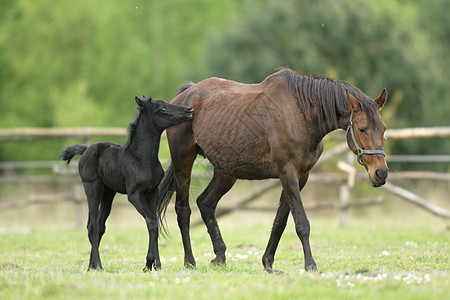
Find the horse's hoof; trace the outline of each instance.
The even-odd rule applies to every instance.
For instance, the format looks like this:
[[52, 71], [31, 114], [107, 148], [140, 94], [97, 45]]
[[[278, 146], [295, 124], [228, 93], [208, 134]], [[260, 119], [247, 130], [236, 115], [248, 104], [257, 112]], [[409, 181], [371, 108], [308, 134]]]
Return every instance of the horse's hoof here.
[[226, 266], [226, 261], [225, 257], [221, 258], [223, 257], [217, 257], [212, 260], [211, 261], [211, 265], [212, 267], [217, 266]]
[[153, 263], [148, 264], [143, 268], [143, 272], [153, 271], [151, 270], [155, 269], [153, 270], [157, 271], [161, 269], [161, 264], [159, 263], [158, 265], [155, 261], [155, 263], [151, 262]]
[[305, 270], [308, 272], [317, 272], [318, 270], [316, 265], [314, 264], [315, 265], [305, 266]]
[[284, 274], [284, 272], [279, 270], [274, 269], [270, 267], [271, 268], [267, 268], [263, 269], [268, 273], [270, 274], [281, 275], [279, 274]]
[[196, 265], [194, 261], [194, 263], [186, 262], [184, 264], [185, 268], [190, 269], [196, 269]]
[[101, 271], [104, 269], [101, 267], [88, 267], [87, 271], [89, 272], [90, 271]]

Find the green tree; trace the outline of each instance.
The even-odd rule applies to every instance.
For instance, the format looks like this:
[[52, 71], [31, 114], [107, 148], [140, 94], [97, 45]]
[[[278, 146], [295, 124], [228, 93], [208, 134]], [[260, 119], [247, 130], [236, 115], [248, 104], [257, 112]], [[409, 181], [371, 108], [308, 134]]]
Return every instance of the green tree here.
[[[0, 0], [0, 106], [1, 112], [0, 127], [26, 127], [111, 126], [125, 127], [135, 114], [134, 96], [144, 94], [160, 99], [171, 100], [180, 84], [188, 80], [194, 80], [194, 70], [200, 74], [206, 68], [201, 64], [204, 54], [205, 34], [214, 34], [240, 5], [241, 0], [223, 1], [194, 0], [188, 2], [183, 0], [151, 1], [133, 0], [129, 1], [113, 0], [107, 2], [100, 0], [61, 1], [39, 0], [35, 1], [19, 0]], [[28, 158], [52, 159], [58, 155], [58, 149], [39, 151], [40, 146], [26, 147], [10, 145], [0, 146], [0, 159], [10, 160]]]
[[[246, 82], [259, 82], [278, 67], [285, 66], [306, 74], [327, 75], [336, 79], [349, 81], [373, 97], [377, 96], [384, 86], [389, 90], [389, 100], [383, 112], [386, 121], [391, 128], [448, 125], [448, 116], [450, 112], [450, 103], [442, 99], [449, 99], [448, 76], [449, 47], [448, 22], [444, 21], [448, 7], [448, 1], [425, 1], [420, 4], [412, 1], [315, 0], [287, 1], [265, 0], [257, 7], [248, 7], [239, 19], [221, 36], [211, 39], [208, 65], [212, 74]], [[438, 139], [433, 145], [417, 141], [398, 141], [392, 144], [392, 150], [401, 153], [433, 153], [445, 151], [450, 152], [450, 143]], [[440, 22], [448, 24], [439, 28]]]

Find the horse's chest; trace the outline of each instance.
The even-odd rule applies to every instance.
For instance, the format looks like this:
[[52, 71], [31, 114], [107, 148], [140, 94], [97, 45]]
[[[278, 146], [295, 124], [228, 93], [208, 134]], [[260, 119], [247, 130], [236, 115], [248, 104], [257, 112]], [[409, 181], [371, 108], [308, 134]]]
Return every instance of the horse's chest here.
[[125, 171], [126, 176], [126, 184], [127, 194], [134, 190], [147, 191], [152, 191], [156, 189], [159, 183], [164, 176], [164, 172], [160, 163], [155, 164], [146, 164], [135, 166], [131, 169]]

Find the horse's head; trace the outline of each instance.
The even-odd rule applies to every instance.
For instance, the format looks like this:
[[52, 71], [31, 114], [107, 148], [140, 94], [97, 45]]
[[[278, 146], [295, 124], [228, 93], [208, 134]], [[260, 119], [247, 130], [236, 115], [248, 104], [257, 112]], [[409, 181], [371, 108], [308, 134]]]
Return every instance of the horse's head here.
[[385, 184], [388, 173], [388, 169], [385, 158], [385, 154], [383, 150], [383, 143], [386, 126], [379, 113], [385, 102], [388, 95], [385, 88], [380, 95], [370, 103], [364, 103], [364, 105], [353, 96], [346, 89], [346, 96], [348, 100], [351, 113], [347, 131], [347, 142], [350, 148], [358, 157], [358, 162], [365, 167], [369, 175], [371, 182], [374, 187], [379, 187]]
[[190, 121], [193, 117], [193, 113], [194, 109], [190, 107], [171, 104], [162, 100], [153, 100], [143, 95], [142, 99], [135, 97], [136, 102], [140, 108], [142, 110], [152, 115], [152, 118], [156, 126], [162, 129], [165, 129], [183, 122]]

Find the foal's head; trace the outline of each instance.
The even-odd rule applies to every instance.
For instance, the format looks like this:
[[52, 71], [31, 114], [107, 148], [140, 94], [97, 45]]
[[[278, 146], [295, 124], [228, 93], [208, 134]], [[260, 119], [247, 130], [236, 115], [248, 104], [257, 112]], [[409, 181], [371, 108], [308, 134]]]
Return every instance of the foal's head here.
[[373, 100], [375, 102], [365, 102], [364, 105], [353, 96], [346, 90], [346, 94], [351, 113], [349, 124], [347, 130], [347, 142], [350, 148], [358, 157], [358, 162], [365, 167], [369, 175], [371, 182], [374, 187], [382, 186], [386, 181], [388, 174], [388, 170], [383, 149], [383, 143], [386, 126], [379, 113], [385, 102], [388, 94], [384, 88], [380, 96]]
[[176, 105], [168, 103], [162, 100], [153, 100], [143, 95], [141, 99], [135, 96], [135, 100], [139, 107], [142, 113], [150, 114], [156, 126], [161, 129], [165, 129], [172, 126], [191, 120], [193, 117], [193, 113], [194, 109], [191, 107]]

